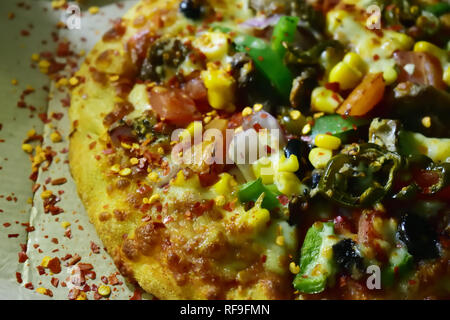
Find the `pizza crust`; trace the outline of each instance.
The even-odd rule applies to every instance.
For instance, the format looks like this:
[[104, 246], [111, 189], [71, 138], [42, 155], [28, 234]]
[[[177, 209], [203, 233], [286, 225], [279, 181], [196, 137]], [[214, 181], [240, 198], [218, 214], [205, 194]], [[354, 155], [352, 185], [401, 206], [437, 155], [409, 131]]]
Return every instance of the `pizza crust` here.
[[[93, 66], [104, 75], [122, 75], [130, 71], [133, 59], [124, 49], [128, 40], [141, 29], [133, 23], [138, 17], [146, 16], [147, 28], [158, 28], [158, 18], [167, 17], [168, 23], [178, 17], [178, 1], [170, 1], [141, 1], [128, 12], [122, 20], [127, 27], [126, 32], [119, 41], [111, 42], [100, 41], [92, 50], [76, 75], [81, 80], [79, 85], [72, 90], [72, 99], [69, 113], [72, 125], [69, 155], [71, 172], [77, 186], [79, 194], [91, 221], [94, 225], [99, 236], [121, 273], [159, 299], [209, 299], [213, 298], [230, 299], [249, 299], [288, 298], [292, 297], [291, 275], [279, 275], [256, 268], [247, 270], [247, 276], [253, 274], [258, 276], [248, 280], [239, 282], [235, 274], [231, 276], [219, 268], [209, 269], [215, 257], [209, 251], [211, 247], [220, 246], [225, 231], [223, 221], [204, 220], [186, 223], [182, 222], [168, 230], [161, 231], [143, 230], [142, 213], [131, 206], [127, 199], [138, 187], [133, 181], [124, 188], [113, 187], [115, 182], [111, 179], [110, 172], [111, 165], [103, 150], [108, 149], [109, 137], [102, 119], [112, 111], [117, 100], [115, 90], [107, 80], [103, 85], [96, 79], [90, 69]], [[148, 236], [157, 235], [148, 254], [144, 255], [136, 253], [136, 231]], [[205, 262], [183, 262], [189, 247], [197, 253], [200, 241], [206, 241]], [[174, 204], [176, 199], [182, 203], [201, 198], [203, 193], [186, 190], [173, 196]], [[236, 247], [221, 249], [220, 254], [227, 255], [229, 250], [245, 251], [246, 243]], [[177, 214], [178, 203], [168, 208], [168, 214]], [[210, 244], [205, 234], [217, 234]], [[161, 240], [166, 238], [176, 245], [169, 246]], [[103, 64], [105, 55], [110, 59], [109, 67]], [[214, 274], [224, 281], [215, 284]], [[180, 259], [177, 264], [176, 256]], [[198, 232], [203, 230], [204, 234]]]

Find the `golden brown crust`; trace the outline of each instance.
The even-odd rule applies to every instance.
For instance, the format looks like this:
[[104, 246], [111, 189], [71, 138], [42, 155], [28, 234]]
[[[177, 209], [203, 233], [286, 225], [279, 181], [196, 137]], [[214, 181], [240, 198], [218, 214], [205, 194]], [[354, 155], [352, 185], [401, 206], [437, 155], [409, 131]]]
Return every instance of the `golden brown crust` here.
[[[291, 276], [265, 271], [254, 244], [229, 240], [227, 227], [221, 214], [210, 207], [201, 217], [194, 219], [183, 219], [185, 207], [202, 200], [202, 193], [187, 190], [172, 196], [159, 214], [157, 209], [151, 211], [151, 215], [145, 216], [134, 204], [142, 202], [142, 198], [136, 197], [138, 182], [132, 179], [116, 177], [110, 174], [110, 166], [121, 155], [104, 152], [111, 148], [107, 128], [103, 122], [106, 115], [113, 111], [123, 88], [117, 85], [117, 79], [111, 80], [111, 75], [118, 76], [124, 87], [130, 84], [126, 81], [134, 74], [133, 66], [138, 54], [126, 50], [129, 39], [143, 31], [150, 33], [176, 20], [178, 16], [178, 1], [141, 1], [124, 16], [121, 26], [126, 26], [124, 36], [118, 36], [124, 29], [109, 32], [108, 37], [98, 43], [88, 56], [76, 76], [83, 81], [73, 90], [70, 114], [72, 125], [69, 156], [71, 171], [78, 188], [78, 192], [101, 239], [121, 272], [144, 289], [161, 299], [184, 299], [241, 298], [245, 299], [288, 298], [292, 296]], [[225, 262], [245, 264], [239, 271], [232, 271]], [[169, 226], [161, 222], [161, 216], [173, 220]]]

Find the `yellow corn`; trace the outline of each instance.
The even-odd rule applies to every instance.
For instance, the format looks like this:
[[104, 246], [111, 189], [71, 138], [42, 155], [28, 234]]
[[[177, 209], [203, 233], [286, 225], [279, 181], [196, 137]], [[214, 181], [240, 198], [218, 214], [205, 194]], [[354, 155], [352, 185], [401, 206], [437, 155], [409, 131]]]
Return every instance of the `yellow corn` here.
[[52, 258], [49, 256], [44, 256], [40, 265], [45, 268], [47, 267], [49, 262]]
[[308, 158], [312, 165], [317, 169], [324, 168], [328, 162], [332, 157], [332, 152], [331, 150], [318, 147], [311, 149]]
[[317, 87], [312, 91], [311, 100], [312, 110], [315, 111], [329, 113], [334, 113], [335, 111], [343, 101], [343, 98], [339, 94], [332, 91], [323, 87]]
[[203, 131], [203, 126], [201, 121], [193, 121], [188, 125], [184, 131], [180, 134], [180, 138], [181, 140], [190, 139], [194, 138], [194, 136], [199, 134], [201, 135]]
[[443, 78], [444, 82], [448, 85], [446, 86], [450, 86], [450, 65], [446, 67], [443, 75]]
[[208, 100], [210, 104], [214, 109], [218, 109], [220, 110], [225, 109], [230, 110], [234, 110], [233, 99], [234, 94], [233, 94], [235, 82], [234, 78], [230, 75], [224, 70], [218, 69], [213, 65], [209, 64], [207, 70], [201, 72], [201, 76], [208, 91]]
[[63, 221], [62, 223], [61, 221], [61, 226], [65, 229], [69, 227], [71, 224], [71, 223], [67, 221]]
[[263, 184], [269, 184], [273, 183], [274, 176], [275, 172], [270, 159], [266, 157], [262, 157], [256, 161], [252, 164], [252, 168], [253, 172], [257, 178], [261, 178]]
[[352, 68], [353, 68], [359, 71], [363, 74], [366, 73], [367, 69], [367, 65], [365, 61], [356, 53], [352, 52], [348, 52], [344, 57], [343, 62], [345, 63]]
[[47, 289], [42, 287], [40, 287], [36, 289], [36, 292], [41, 294], [46, 295], [47, 293]]
[[270, 220], [270, 212], [266, 209], [258, 207], [256, 204], [253, 208], [239, 215], [236, 220], [236, 224], [244, 226], [244, 225], [254, 233], [256, 233], [263, 229], [267, 227], [267, 225]]
[[334, 68], [330, 71], [329, 78], [329, 82], [335, 82], [339, 83], [340, 89], [351, 89], [355, 87], [359, 83], [363, 76], [363, 73], [343, 61], [341, 61], [333, 67]]
[[119, 171], [119, 175], [123, 176], [127, 176], [131, 174], [131, 172], [132, 172], [130, 168], [125, 168]]
[[105, 285], [100, 285], [102, 286], [99, 286], [97, 290], [99, 294], [105, 297], [109, 296], [111, 292], [111, 288], [110, 287]]
[[386, 84], [389, 85], [395, 82], [398, 76], [398, 74], [394, 67], [390, 66], [383, 70], [383, 78]]
[[50, 190], [46, 190], [41, 193], [41, 198], [44, 199], [48, 199], [51, 195], [52, 197], [52, 191]]
[[292, 274], [298, 274], [300, 272], [300, 268], [299, 266], [294, 263], [296, 262], [291, 262], [289, 265], [289, 269]]
[[301, 183], [297, 176], [294, 173], [290, 172], [277, 172], [274, 178], [274, 182], [280, 192], [286, 195], [291, 195], [298, 194], [300, 190]]
[[278, 170], [281, 171], [292, 172], [296, 172], [299, 168], [299, 164], [298, 159], [296, 155], [291, 154], [289, 158], [287, 160], [286, 157], [283, 155], [281, 155], [278, 165]]
[[315, 137], [314, 141], [316, 146], [318, 147], [327, 149], [332, 150], [336, 150], [341, 144], [341, 140], [337, 137], [331, 135], [325, 134], [319, 134]]
[[62, 139], [61, 135], [57, 132], [55, 131], [50, 134], [50, 138], [53, 143], [54, 141], [54, 143], [62, 141]]
[[417, 52], [423, 52], [428, 53], [434, 56], [439, 59], [441, 63], [446, 60], [446, 55], [445, 51], [433, 44], [429, 42], [425, 41], [418, 41], [414, 46], [414, 51]]
[[221, 60], [221, 58], [227, 54], [228, 50], [228, 43], [229, 38], [225, 33], [217, 32], [207, 32], [194, 40], [193, 45], [199, 49], [206, 57], [209, 61], [214, 60]]
[[224, 195], [224, 196], [230, 193], [232, 187], [236, 185], [236, 180], [235, 182], [234, 177], [227, 173], [223, 173], [218, 176], [220, 177], [219, 181], [215, 184], [213, 186], [214, 191], [219, 195]]
[[33, 150], [33, 146], [29, 144], [22, 144], [22, 150], [28, 153], [31, 153]]

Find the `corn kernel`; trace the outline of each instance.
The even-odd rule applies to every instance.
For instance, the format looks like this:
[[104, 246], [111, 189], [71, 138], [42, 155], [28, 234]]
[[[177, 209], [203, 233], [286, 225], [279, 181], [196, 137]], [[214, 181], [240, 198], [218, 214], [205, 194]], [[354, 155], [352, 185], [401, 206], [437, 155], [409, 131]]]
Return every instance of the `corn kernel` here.
[[246, 225], [253, 233], [257, 233], [263, 229], [267, 227], [267, 224], [270, 220], [270, 212], [266, 209], [258, 207], [256, 204], [253, 208], [237, 216], [236, 223], [239, 225]]
[[305, 125], [302, 129], [302, 133], [303, 135], [307, 135], [311, 130], [311, 126], [309, 123]]
[[364, 74], [357, 69], [353, 67], [342, 61], [337, 64], [333, 68], [330, 72], [329, 77], [329, 82], [335, 82], [339, 83], [339, 87], [344, 90], [351, 89], [355, 87], [359, 83]]
[[129, 168], [125, 168], [119, 171], [119, 175], [123, 176], [127, 176], [131, 174], [131, 169]]
[[301, 112], [298, 110], [292, 110], [289, 114], [292, 120], [298, 120], [301, 116]]
[[383, 71], [383, 78], [387, 86], [393, 83], [397, 80], [398, 74], [394, 67], [389, 67], [384, 70]]
[[44, 256], [42, 260], [40, 265], [45, 268], [49, 266], [48, 265], [49, 262], [52, 258], [49, 256]]
[[46, 69], [50, 67], [50, 62], [46, 60], [41, 60], [39, 63], [39, 68], [44, 69]]
[[256, 178], [261, 178], [263, 184], [269, 184], [273, 183], [274, 174], [275, 174], [272, 164], [272, 162], [267, 157], [263, 157], [255, 161], [252, 165], [252, 170]]
[[37, 62], [39, 61], [40, 57], [41, 56], [37, 53], [33, 53], [35, 54], [32, 54], [31, 59], [32, 61]]
[[443, 75], [443, 78], [444, 82], [448, 85], [446, 86], [450, 86], [450, 65], [446, 67]]
[[36, 292], [41, 294], [46, 295], [47, 293], [47, 289], [42, 287], [40, 287], [36, 289]]
[[197, 135], [201, 135], [203, 131], [203, 125], [201, 121], [193, 121], [187, 126], [185, 130], [183, 130], [179, 136], [181, 141], [188, 139], [190, 140], [196, 136]]
[[28, 153], [31, 153], [33, 150], [33, 146], [29, 144], [22, 144], [22, 150]]
[[148, 175], [149, 180], [153, 182], [157, 182], [159, 181], [159, 177], [157, 173], [155, 172], [150, 172]]
[[87, 297], [85, 292], [84, 291], [80, 291], [76, 299], [77, 300], [87, 300]]
[[298, 274], [300, 272], [300, 268], [299, 266], [294, 263], [296, 262], [291, 262], [289, 265], [289, 269], [292, 274]]
[[421, 120], [422, 125], [426, 128], [430, 128], [431, 126], [431, 119], [428, 115], [427, 117], [423, 117]]
[[325, 134], [319, 134], [315, 137], [314, 141], [316, 146], [319, 147], [331, 150], [335, 150], [338, 149], [341, 144], [341, 140], [337, 137], [331, 135]]
[[337, 93], [323, 87], [316, 87], [312, 92], [311, 96], [311, 100], [312, 110], [315, 111], [329, 113], [334, 113], [335, 111], [343, 101], [343, 98]]
[[120, 170], [120, 166], [119, 164], [115, 164], [111, 166], [110, 170], [115, 173], [118, 173]]
[[207, 32], [194, 40], [193, 45], [199, 49], [206, 56], [208, 60], [220, 60], [228, 51], [228, 43], [229, 38], [228, 35], [221, 32]]
[[121, 146], [125, 149], [130, 149], [133, 147], [131, 145], [125, 142], [121, 142]]
[[226, 72], [224, 70], [218, 69], [213, 65], [208, 64], [208, 70], [202, 71], [201, 76], [206, 88], [208, 89], [208, 100], [210, 104], [214, 109], [218, 109], [220, 110], [225, 109], [230, 110], [234, 109], [233, 99], [234, 95], [233, 93], [235, 82], [234, 78]]
[[255, 104], [254, 103], [253, 110], [256, 112], [258, 112], [262, 110], [263, 109], [263, 105], [259, 103]]
[[109, 296], [111, 292], [111, 288], [110, 287], [105, 285], [101, 285], [100, 287], [99, 285], [97, 292], [98, 290], [98, 292], [101, 296], [105, 297]]
[[328, 162], [332, 157], [332, 152], [331, 150], [318, 147], [311, 149], [308, 158], [312, 165], [317, 169], [324, 168]]
[[284, 245], [284, 236], [281, 235], [276, 237], [276, 241], [275, 241], [277, 245], [282, 246]]
[[130, 160], [130, 163], [133, 165], [135, 165], [139, 163], [139, 161], [136, 157], [132, 157]]
[[70, 225], [71, 227], [71, 223], [67, 221], [63, 221], [62, 223], [61, 221], [61, 226], [65, 229], [69, 227]]
[[299, 164], [297, 156], [293, 154], [292, 154], [286, 159], [287, 158], [283, 155], [281, 155], [278, 165], [278, 171], [294, 172], [298, 171], [299, 167]]
[[300, 191], [301, 182], [295, 174], [291, 172], [277, 172], [274, 177], [274, 182], [280, 192], [286, 195], [291, 195], [298, 194]]
[[249, 107], [245, 107], [242, 111], [242, 116], [245, 117], [251, 115], [253, 113], [253, 109]]
[[363, 74], [365, 74], [367, 70], [367, 65], [365, 61], [356, 53], [352, 52], [348, 52], [344, 57], [343, 61], [351, 67], [356, 69]]
[[73, 86], [76, 86], [79, 82], [78, 78], [74, 77], [73, 77], [69, 79], [69, 84]]
[[149, 204], [152, 204], [160, 200], [160, 194], [153, 194], [149, 199]]
[[235, 182], [234, 177], [227, 173], [222, 173], [218, 176], [220, 177], [219, 181], [215, 184], [213, 186], [214, 191], [219, 195], [226, 195], [230, 193], [232, 185], [236, 183]]
[[414, 49], [412, 49], [416, 52], [423, 52], [428, 53], [434, 56], [439, 59], [442, 63], [445, 59], [446, 54], [445, 51], [433, 44], [429, 42], [425, 41], [419, 41], [414, 45]]
[[61, 135], [57, 132], [55, 131], [50, 134], [50, 138], [52, 142], [56, 143], [62, 141], [62, 139]]
[[99, 11], [99, 7], [95, 6], [93, 6], [88, 9], [88, 10], [90, 14], [94, 15], [98, 13]]
[[41, 193], [41, 198], [44, 199], [48, 199], [51, 195], [52, 197], [52, 191], [50, 190], [46, 190]]
[[217, 206], [221, 206], [225, 205], [226, 201], [226, 198], [222, 195], [217, 196], [214, 200]]

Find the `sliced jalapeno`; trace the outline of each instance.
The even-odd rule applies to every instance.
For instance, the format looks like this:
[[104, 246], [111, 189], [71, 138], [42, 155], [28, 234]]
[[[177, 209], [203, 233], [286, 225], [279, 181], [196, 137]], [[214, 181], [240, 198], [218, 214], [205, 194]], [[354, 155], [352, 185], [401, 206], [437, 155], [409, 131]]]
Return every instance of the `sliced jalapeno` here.
[[395, 173], [399, 167], [401, 162], [401, 158], [397, 153], [391, 152], [375, 144], [367, 143], [360, 145], [353, 145], [349, 148], [344, 149], [342, 153], [335, 156], [329, 161], [319, 183], [319, 191], [326, 197], [335, 201], [340, 204], [352, 207], [365, 207], [370, 206], [381, 200], [390, 190], [392, 186]]

